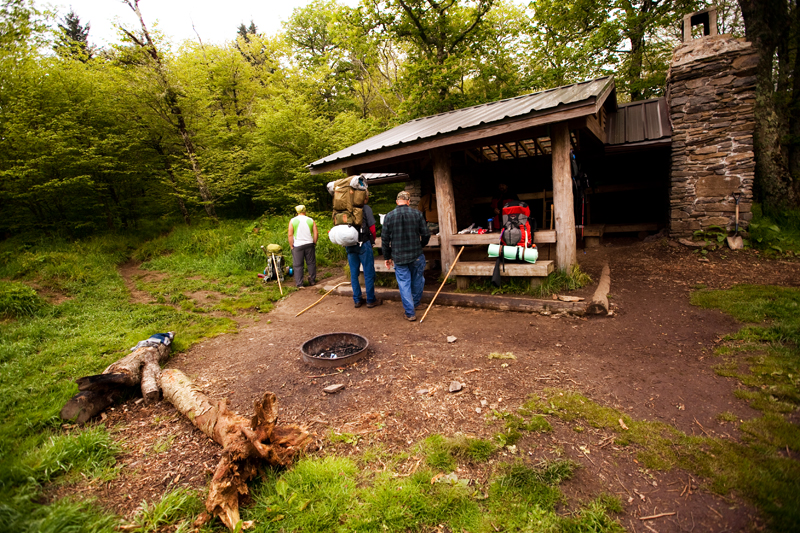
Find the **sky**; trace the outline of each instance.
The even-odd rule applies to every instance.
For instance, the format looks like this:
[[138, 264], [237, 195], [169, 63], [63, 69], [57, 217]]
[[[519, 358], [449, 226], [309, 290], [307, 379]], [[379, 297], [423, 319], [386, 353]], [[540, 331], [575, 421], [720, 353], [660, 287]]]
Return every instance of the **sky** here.
[[[277, 33], [295, 8], [307, 5], [312, 0], [221, 0], [140, 0], [139, 6], [149, 30], [156, 27], [176, 45], [188, 39], [197, 40], [196, 29], [205, 44], [221, 44], [234, 38], [239, 25], [243, 23], [248, 27], [251, 20], [255, 23], [260, 33], [271, 35]], [[119, 40], [114, 25], [115, 21], [129, 27], [137, 28], [138, 22], [132, 10], [120, 0], [48, 0], [58, 11], [59, 22], [72, 9], [78, 16], [83, 24], [90, 23], [89, 40], [91, 44], [102, 46]], [[358, 5], [358, 0], [338, 0], [342, 3], [352, 6]]]

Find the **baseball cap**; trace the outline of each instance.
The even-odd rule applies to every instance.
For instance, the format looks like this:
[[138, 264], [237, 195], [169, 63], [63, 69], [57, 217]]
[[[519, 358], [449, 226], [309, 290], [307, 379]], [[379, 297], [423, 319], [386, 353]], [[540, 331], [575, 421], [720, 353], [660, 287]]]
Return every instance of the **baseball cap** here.
[[397, 195], [397, 200], [406, 200], [406, 201], [410, 200], [410, 193], [404, 190], [405, 191], [400, 191]]

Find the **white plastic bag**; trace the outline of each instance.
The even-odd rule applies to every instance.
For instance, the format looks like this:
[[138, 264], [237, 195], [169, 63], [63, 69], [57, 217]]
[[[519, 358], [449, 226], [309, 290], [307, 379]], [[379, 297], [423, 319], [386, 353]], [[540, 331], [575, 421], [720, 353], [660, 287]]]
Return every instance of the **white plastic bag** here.
[[336, 225], [329, 232], [329, 239], [335, 244], [343, 246], [349, 246], [358, 245], [358, 231], [355, 227], [348, 225]]

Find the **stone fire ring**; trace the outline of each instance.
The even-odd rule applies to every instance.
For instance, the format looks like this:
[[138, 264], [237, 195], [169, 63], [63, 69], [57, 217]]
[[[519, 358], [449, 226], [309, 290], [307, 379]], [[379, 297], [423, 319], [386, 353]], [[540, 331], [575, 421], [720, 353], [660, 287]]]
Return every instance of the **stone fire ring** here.
[[[340, 332], [336, 333], [330, 333], [317, 336], [305, 342], [301, 347], [301, 352], [303, 360], [310, 365], [321, 367], [338, 367], [353, 363], [364, 357], [368, 352], [369, 342], [365, 337], [353, 333]], [[333, 359], [311, 355], [343, 344], [354, 344], [362, 349], [350, 355]]]

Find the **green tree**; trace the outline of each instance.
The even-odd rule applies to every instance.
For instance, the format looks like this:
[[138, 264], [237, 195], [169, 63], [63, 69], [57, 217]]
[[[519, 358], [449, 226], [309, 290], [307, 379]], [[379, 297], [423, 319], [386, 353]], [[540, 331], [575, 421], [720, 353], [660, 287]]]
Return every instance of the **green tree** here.
[[389, 36], [402, 45], [407, 56], [402, 83], [404, 96], [403, 111], [407, 119], [456, 109], [472, 103], [466, 93], [468, 89], [465, 82], [474, 74], [476, 66], [473, 55], [487, 25], [487, 15], [496, 0], [448, 0], [444, 1], [428, 0], [367, 0], [371, 15]]
[[59, 31], [54, 44], [54, 50], [61, 55], [74, 58], [84, 62], [90, 60], [94, 54], [94, 48], [89, 44], [88, 39], [90, 28], [90, 24], [82, 25], [79, 16], [71, 10], [62, 20], [58, 25]]
[[604, 0], [579, 0], [566, 4], [557, 0], [539, 0], [530, 5], [530, 21], [526, 29], [525, 50], [527, 58], [527, 77], [530, 88], [534, 90], [547, 89], [612, 74], [619, 65], [620, 59], [619, 50], [623, 40], [619, 19], [615, 18], [612, 4]]
[[138, 31], [120, 28], [123, 33], [136, 48], [136, 51], [124, 59], [129, 65], [138, 67], [139, 71], [130, 70], [132, 74], [142, 76], [148, 85], [151, 100], [149, 104], [159, 117], [171, 126], [180, 139], [206, 213], [211, 219], [216, 219], [215, 203], [199, 160], [197, 147], [194, 136], [187, 123], [181, 101], [181, 91], [171, 76], [165, 59], [159, 50], [145, 23], [139, 7], [139, 0], [122, 0], [136, 14], [140, 27]]

